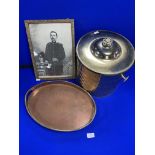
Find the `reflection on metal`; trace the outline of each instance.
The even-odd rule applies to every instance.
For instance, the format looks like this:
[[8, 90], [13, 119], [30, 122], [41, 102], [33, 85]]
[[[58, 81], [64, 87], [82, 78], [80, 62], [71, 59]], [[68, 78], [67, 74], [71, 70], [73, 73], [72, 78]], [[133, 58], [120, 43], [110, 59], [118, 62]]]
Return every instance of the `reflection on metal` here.
[[25, 98], [25, 103], [27, 110], [30, 115], [36, 122], [45, 127], [49, 129], [51, 129], [59, 131], [73, 131], [81, 129], [85, 127], [90, 124], [93, 120], [95, 116], [96, 112], [96, 106], [93, 98], [89, 95], [90, 94], [80, 87], [74, 84], [68, 82], [62, 81], [58, 81], [56, 82], [45, 82], [40, 84], [33, 87], [26, 93]]
[[121, 54], [121, 49], [118, 43], [110, 38], [99, 38], [101, 39], [96, 39], [91, 45], [90, 49], [92, 53], [96, 58], [101, 59], [109, 60], [113, 59], [117, 59]]
[[[103, 30], [97, 30], [99, 31], [94, 31], [87, 34], [82, 37], [79, 41], [76, 48], [76, 52], [79, 60], [81, 64], [79, 69], [80, 75], [80, 82], [83, 88], [90, 92], [92, 92], [97, 96], [97, 92], [102, 92], [103, 96], [109, 95], [110, 93], [114, 91], [119, 83], [128, 79], [128, 77], [126, 77], [122, 74], [126, 71], [133, 65], [134, 61], [134, 49], [131, 43], [126, 38], [119, 34], [114, 32]], [[100, 95], [101, 97], [101, 93], [99, 93]]]
[[99, 85], [101, 75], [97, 73], [93, 72], [86, 68], [87, 67], [82, 66], [81, 71], [80, 78], [80, 82], [83, 88], [85, 88], [85, 90], [90, 91], [95, 91], [98, 86], [98, 83]]
[[102, 74], [107, 75], [114, 75], [122, 73], [126, 71], [131, 67], [134, 62], [134, 49], [132, 45], [126, 38], [121, 35], [114, 32], [109, 31], [105, 31], [99, 30], [101, 31], [98, 31], [91, 32], [83, 36], [79, 41], [77, 45], [76, 51], [79, 59], [83, 65], [92, 71]]

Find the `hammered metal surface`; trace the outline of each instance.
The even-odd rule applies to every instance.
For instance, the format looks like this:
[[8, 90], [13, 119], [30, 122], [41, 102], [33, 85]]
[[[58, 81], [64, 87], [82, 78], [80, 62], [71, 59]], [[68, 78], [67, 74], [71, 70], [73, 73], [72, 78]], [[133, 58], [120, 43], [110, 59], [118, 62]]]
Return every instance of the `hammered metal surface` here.
[[97, 73], [91, 71], [87, 68], [83, 66], [81, 68], [80, 78], [80, 82], [83, 88], [88, 91], [90, 92], [95, 91], [98, 86], [98, 83], [99, 85], [101, 75]]
[[43, 83], [33, 88], [26, 101], [26, 104], [27, 110], [33, 119], [43, 126], [48, 128], [51, 129], [61, 131], [72, 131], [81, 129], [90, 124], [94, 117], [96, 112], [96, 107], [94, 102], [90, 95], [84, 90], [78, 86], [75, 85], [68, 82], [62, 82], [58, 81], [60, 82], [47, 83]]

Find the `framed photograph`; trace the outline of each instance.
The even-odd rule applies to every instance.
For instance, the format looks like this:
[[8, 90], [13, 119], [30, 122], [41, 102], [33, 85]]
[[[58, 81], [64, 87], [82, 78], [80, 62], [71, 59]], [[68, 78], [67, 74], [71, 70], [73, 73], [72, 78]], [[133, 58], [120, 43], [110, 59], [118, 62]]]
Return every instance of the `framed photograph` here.
[[72, 19], [67, 19], [63, 20], [26, 20], [25, 23], [27, 35], [33, 64], [36, 79], [66, 79], [73, 78], [76, 76], [75, 57], [75, 53], [74, 32], [74, 20]]

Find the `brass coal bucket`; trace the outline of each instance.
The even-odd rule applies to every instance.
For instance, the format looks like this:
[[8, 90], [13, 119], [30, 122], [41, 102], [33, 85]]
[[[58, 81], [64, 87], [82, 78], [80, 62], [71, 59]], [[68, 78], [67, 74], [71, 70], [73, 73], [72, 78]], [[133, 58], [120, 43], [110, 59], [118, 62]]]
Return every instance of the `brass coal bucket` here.
[[129, 79], [122, 74], [125, 72], [133, 65], [134, 61], [134, 49], [131, 43], [123, 36], [117, 33], [105, 30], [97, 30], [99, 31], [94, 31], [87, 34], [82, 37], [79, 41], [76, 48], [76, 51], [78, 58], [79, 63], [78, 68], [78, 73], [80, 77], [80, 83], [82, 87], [86, 90], [90, 92], [94, 95], [98, 97], [106, 96], [112, 93], [116, 89], [119, 84]]

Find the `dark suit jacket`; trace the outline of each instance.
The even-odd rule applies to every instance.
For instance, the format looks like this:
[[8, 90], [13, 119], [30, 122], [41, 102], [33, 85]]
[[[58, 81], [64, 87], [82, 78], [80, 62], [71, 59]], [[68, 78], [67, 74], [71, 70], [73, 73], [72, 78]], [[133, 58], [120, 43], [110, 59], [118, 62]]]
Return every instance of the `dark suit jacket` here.
[[[50, 72], [54, 72], [52, 73], [50, 74], [62, 74], [63, 70], [63, 60], [65, 57], [65, 52], [62, 44], [60, 43], [54, 43], [50, 42], [46, 45], [45, 56], [45, 60], [46, 60], [53, 65], [53, 66]], [[56, 62], [55, 64], [52, 60], [52, 58], [57, 58], [58, 60], [57, 64]]]

